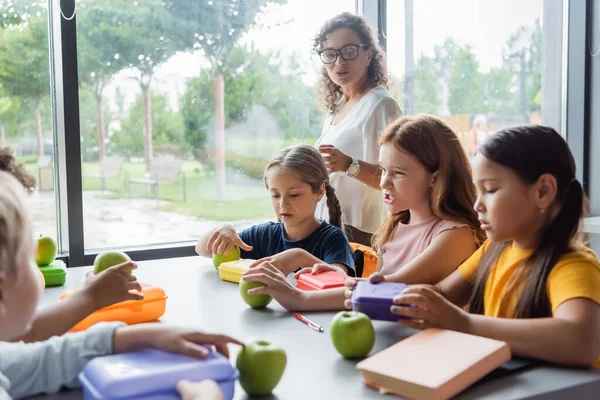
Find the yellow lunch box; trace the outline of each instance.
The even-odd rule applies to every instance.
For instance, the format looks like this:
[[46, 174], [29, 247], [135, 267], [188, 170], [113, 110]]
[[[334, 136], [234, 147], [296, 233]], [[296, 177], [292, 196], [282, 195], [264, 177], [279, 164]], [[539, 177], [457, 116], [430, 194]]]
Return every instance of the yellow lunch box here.
[[221, 263], [221, 264], [218, 268], [219, 276], [222, 280], [231, 282], [235, 283], [239, 283], [242, 275], [249, 267], [256, 260], [248, 259], [239, 259], [239, 260]]

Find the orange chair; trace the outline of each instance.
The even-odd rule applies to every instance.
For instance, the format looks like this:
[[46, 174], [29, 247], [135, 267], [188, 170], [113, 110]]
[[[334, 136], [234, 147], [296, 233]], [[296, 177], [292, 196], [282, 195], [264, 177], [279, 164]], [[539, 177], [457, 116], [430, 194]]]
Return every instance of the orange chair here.
[[373, 248], [354, 242], [350, 242], [350, 245], [354, 253], [355, 265], [356, 276], [359, 277], [365, 278], [369, 276], [376, 271], [377, 264], [378, 260], [378, 256], [376, 252]]

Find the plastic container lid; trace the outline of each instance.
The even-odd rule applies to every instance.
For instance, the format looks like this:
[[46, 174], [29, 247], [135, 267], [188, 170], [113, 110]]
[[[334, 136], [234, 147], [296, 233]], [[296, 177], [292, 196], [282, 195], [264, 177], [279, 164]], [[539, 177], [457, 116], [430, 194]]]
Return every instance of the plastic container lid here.
[[87, 398], [102, 399], [131, 399], [154, 398], [157, 394], [170, 395], [175, 395], [175, 385], [180, 380], [200, 381], [206, 379], [214, 380], [220, 385], [225, 397], [231, 399], [233, 395], [233, 386], [239, 374], [227, 358], [215, 352], [211, 351], [206, 359], [199, 359], [188, 356], [168, 353], [155, 349], [145, 349], [136, 352], [99, 357], [90, 361], [79, 375], [79, 379]]
[[407, 288], [407, 284], [390, 282], [371, 283], [368, 281], [359, 281], [352, 294], [352, 302], [361, 303], [366, 303], [380, 305], [391, 305], [395, 296], [400, 294]]
[[304, 290], [322, 290], [345, 286], [344, 283], [349, 276], [333, 271], [328, 271], [323, 273], [313, 275], [309, 273], [300, 274], [297, 278], [297, 288]]
[[359, 281], [356, 287], [353, 291], [352, 298], [352, 310], [364, 313], [374, 320], [391, 321], [396, 321], [407, 318], [395, 314], [390, 311], [393, 304], [393, 298], [403, 292], [407, 285], [401, 283], [383, 282], [374, 284], [367, 281]]
[[38, 267], [44, 278], [45, 286], [59, 286], [64, 284], [66, 280], [66, 264], [61, 260], [54, 260], [52, 263], [46, 266], [40, 266]]
[[220, 278], [223, 280], [235, 283], [239, 283], [242, 275], [249, 267], [256, 260], [250, 259], [241, 259], [222, 263], [218, 268]]
[[[71, 331], [77, 331], [86, 329], [97, 322], [114, 321], [121, 321], [129, 324], [133, 324], [154, 321], [161, 317], [165, 313], [167, 296], [163, 289], [156, 286], [140, 282], [145, 299], [139, 300], [130, 300], [117, 303], [100, 309], [89, 315], [72, 328]], [[60, 296], [61, 300], [71, 295], [79, 289], [75, 289], [67, 291]]]

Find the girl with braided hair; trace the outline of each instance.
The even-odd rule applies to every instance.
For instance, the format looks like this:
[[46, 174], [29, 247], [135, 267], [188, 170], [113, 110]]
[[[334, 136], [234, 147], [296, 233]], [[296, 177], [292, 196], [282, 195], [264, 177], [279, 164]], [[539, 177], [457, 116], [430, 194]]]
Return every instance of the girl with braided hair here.
[[[240, 248], [242, 258], [259, 260], [256, 262], [270, 261], [278, 265], [286, 275], [303, 267], [311, 267], [315, 264], [324, 262], [341, 272], [354, 276], [354, 261], [353, 254], [343, 229], [343, 221], [341, 207], [334, 188], [329, 184], [328, 172], [322, 157], [316, 149], [307, 145], [294, 145], [283, 149], [270, 161], [265, 170], [264, 179], [265, 186], [270, 193], [274, 212], [278, 222], [270, 222], [253, 226], [238, 234], [232, 224], [224, 224], [205, 234], [199, 241], [196, 247], [196, 253], [209, 258], [213, 254], [228, 254], [235, 245]], [[315, 211], [317, 205], [325, 196], [328, 207], [329, 222], [316, 218]]]

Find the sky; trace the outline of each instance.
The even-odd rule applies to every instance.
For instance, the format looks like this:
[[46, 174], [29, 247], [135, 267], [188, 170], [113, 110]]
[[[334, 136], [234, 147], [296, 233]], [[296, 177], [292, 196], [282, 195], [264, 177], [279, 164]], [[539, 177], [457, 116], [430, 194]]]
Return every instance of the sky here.
[[[414, 51], [415, 59], [422, 53], [432, 56], [434, 46], [443, 43], [446, 37], [453, 36], [462, 44], [472, 44], [482, 72], [502, 65], [502, 49], [509, 37], [522, 25], [534, 25], [536, 18], [543, 19], [543, 0], [414, 0]], [[323, 23], [329, 18], [343, 11], [355, 12], [355, 0], [290, 0], [284, 5], [270, 6], [258, 20], [257, 26], [242, 37], [242, 44], [253, 44], [260, 52], [279, 51], [297, 59], [301, 65], [301, 71], [282, 71], [288, 73], [300, 73], [307, 84], [316, 82], [321, 65], [319, 60], [311, 54], [312, 40]], [[178, 109], [177, 97], [185, 90], [185, 80], [198, 75], [201, 68], [208, 66], [200, 53], [191, 54], [186, 53], [175, 56], [160, 67], [156, 74], [155, 89], [168, 94], [173, 108]], [[388, 57], [389, 71], [397, 77], [404, 73], [404, 0], [388, 0]], [[124, 73], [107, 88], [108, 97], [119, 85], [128, 102], [133, 99], [137, 90], [135, 82], [126, 79]]]

